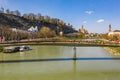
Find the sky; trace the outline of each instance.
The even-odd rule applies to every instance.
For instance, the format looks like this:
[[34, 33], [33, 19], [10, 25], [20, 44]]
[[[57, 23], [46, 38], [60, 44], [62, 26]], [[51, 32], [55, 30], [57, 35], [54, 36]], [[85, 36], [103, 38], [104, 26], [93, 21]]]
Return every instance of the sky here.
[[120, 0], [0, 0], [0, 8], [1, 6], [4, 7], [6, 9], [15, 10], [19, 10], [22, 14], [27, 13], [33, 13], [35, 14], [40, 13], [44, 16], [48, 16], [47, 15], [53, 18], [58, 18], [64, 21], [73, 25], [73, 29], [74, 28], [77, 30], [82, 27], [82, 25], [87, 29], [90, 34], [91, 32], [98, 33], [104, 33], [108, 32], [108, 25], [111, 24], [112, 28], [112, 30], [116, 30], [116, 29], [120, 30]]

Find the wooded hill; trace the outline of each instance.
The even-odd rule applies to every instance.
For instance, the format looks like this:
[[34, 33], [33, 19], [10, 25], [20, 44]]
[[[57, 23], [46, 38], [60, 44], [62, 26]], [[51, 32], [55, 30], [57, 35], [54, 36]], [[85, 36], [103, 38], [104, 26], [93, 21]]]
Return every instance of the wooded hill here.
[[57, 35], [59, 31], [63, 31], [64, 33], [65, 34], [77, 32], [69, 23], [67, 24], [63, 21], [59, 19], [55, 18], [51, 18], [48, 16], [43, 16], [40, 14], [34, 15], [36, 14], [31, 13], [29, 14], [25, 14], [22, 16], [21, 17], [20, 13], [16, 13], [16, 14], [9, 11], [5, 11], [7, 12], [1, 12], [0, 15], [0, 27], [7, 27], [5, 26], [12, 28], [16, 28], [22, 30], [27, 30], [32, 26], [38, 26], [38, 30], [39, 30], [44, 26], [49, 27], [50, 29], [55, 31]]

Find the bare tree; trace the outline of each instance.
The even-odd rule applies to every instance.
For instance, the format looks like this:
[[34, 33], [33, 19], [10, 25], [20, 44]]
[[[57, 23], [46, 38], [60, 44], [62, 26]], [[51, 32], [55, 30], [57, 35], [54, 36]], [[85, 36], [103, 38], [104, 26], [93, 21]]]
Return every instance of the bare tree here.
[[2, 6], [0, 9], [0, 13], [4, 13], [4, 8]]
[[40, 35], [40, 37], [47, 38], [51, 37], [55, 37], [56, 35], [54, 31], [49, 28], [45, 26], [43, 27], [42, 27], [39, 33]]

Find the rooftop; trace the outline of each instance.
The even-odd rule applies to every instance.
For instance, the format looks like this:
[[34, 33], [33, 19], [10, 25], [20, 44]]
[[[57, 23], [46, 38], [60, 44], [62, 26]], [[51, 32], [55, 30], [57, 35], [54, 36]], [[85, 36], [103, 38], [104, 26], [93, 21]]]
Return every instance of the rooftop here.
[[120, 30], [115, 30], [112, 32], [120, 32]]

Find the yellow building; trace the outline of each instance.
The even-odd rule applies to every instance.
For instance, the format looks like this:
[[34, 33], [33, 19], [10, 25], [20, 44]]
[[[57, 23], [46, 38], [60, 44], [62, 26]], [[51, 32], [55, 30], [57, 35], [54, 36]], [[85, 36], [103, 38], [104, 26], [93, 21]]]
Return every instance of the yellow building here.
[[86, 34], [89, 32], [84, 28], [83, 24], [81, 29], [79, 29], [80, 34], [81, 33]]
[[63, 35], [63, 31], [60, 31], [59, 34], [61, 38]]

